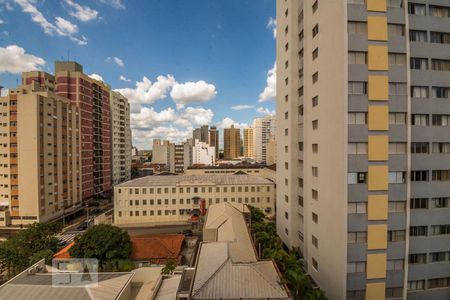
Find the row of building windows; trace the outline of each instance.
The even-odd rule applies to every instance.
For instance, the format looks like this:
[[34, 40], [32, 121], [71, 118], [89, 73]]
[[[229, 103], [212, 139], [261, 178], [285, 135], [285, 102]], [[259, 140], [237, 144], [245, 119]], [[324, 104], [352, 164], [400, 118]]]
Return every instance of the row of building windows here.
[[[367, 182], [368, 172], [348, 172], [347, 183], [349, 184], [366, 184]], [[391, 184], [399, 184], [406, 183], [406, 171], [394, 171], [388, 173], [388, 182]], [[431, 170], [431, 181], [450, 181], [450, 170]], [[418, 170], [410, 172], [410, 179], [412, 182], [419, 181], [430, 181], [429, 177], [430, 171], [426, 170]]]
[[430, 263], [449, 262], [450, 260], [450, 251], [438, 251], [440, 252], [423, 253], [419, 253], [409, 254], [409, 263], [412, 264], [423, 264]]
[[[140, 194], [154, 194], [156, 191], [156, 194], [169, 194], [169, 190], [173, 194], [177, 193], [177, 188], [179, 193], [185, 193], [183, 192], [189, 193], [193, 192], [194, 193], [213, 193], [213, 187], [194, 187], [192, 188], [188, 187], [184, 188], [182, 187], [174, 188], [176, 187], [170, 188], [164, 188], [127, 188], [129, 189], [121, 188], [116, 189], [120, 195], [122, 192], [122, 190], [127, 191], [130, 195], [133, 194], [137, 195]], [[233, 186], [229, 187], [215, 187], [215, 192], [217, 193], [222, 192], [226, 193], [227, 192], [261, 192], [265, 191], [270, 192], [270, 186], [250, 186], [252, 187], [247, 186], [241, 187], [243, 186]]]
[[[442, 153], [450, 153], [450, 143], [445, 143], [435, 142], [431, 143], [431, 148], [430, 143], [426, 142], [412, 142], [410, 148], [410, 152], [413, 154], [419, 154]], [[353, 142], [348, 144], [348, 153], [353, 155], [357, 154], [366, 155], [368, 152], [368, 143], [364, 142]], [[389, 154], [407, 154], [407, 142], [390, 142], [388, 148], [389, 146]]]
[[[450, 7], [447, 6], [429, 5], [428, 14], [428, 16], [449, 18], [450, 16]], [[427, 15], [426, 6], [425, 4], [417, 3], [408, 3], [408, 13], [412, 15], [416, 15], [425, 16]]]
[[[411, 125], [416, 126], [430, 126], [430, 118], [431, 120], [431, 126], [450, 126], [450, 115], [442, 114], [435, 114], [431, 115], [425, 114], [411, 114]], [[368, 118], [368, 112], [348, 112], [348, 125], [363, 125], [367, 124]], [[389, 125], [407, 125], [407, 113], [399, 112], [393, 112], [389, 114]]]
[[427, 285], [425, 284], [425, 280], [420, 280], [408, 281], [408, 291], [425, 290], [425, 286], [429, 289], [439, 288], [450, 287], [450, 277], [447, 277], [443, 278], [427, 279]]
[[[347, 265], [347, 273], [365, 273], [366, 271], [367, 265], [366, 261], [360, 261], [356, 262], [348, 262]], [[388, 271], [399, 271], [404, 270], [404, 260], [402, 259], [395, 259], [391, 260], [387, 260], [386, 269]]]
[[[183, 204], [191, 205], [189, 204], [198, 205], [199, 203], [199, 198], [194, 198], [192, 200], [188, 198], [186, 199], [173, 199], [172, 198], [170, 202], [169, 199], [157, 199], [156, 201], [153, 199], [145, 200], [147, 199], [141, 200], [128, 200], [129, 206], [150, 205], [185, 205]], [[236, 199], [238, 203], [242, 203], [244, 200], [244, 203], [260, 203], [263, 198], [261, 197], [247, 197], [243, 198], [241, 197], [237, 198], [233, 198], [229, 198], [231, 202], [236, 202]], [[208, 201], [209, 205], [213, 203], [213, 199], [209, 197]], [[214, 203], [219, 203], [221, 198], [216, 198]], [[270, 197], [266, 197], [266, 203], [270, 202]], [[223, 202], [228, 202], [228, 198], [223, 198]], [[121, 206], [121, 200], [118, 200], [118, 205]], [[128, 203], [125, 200], [124, 203]]]

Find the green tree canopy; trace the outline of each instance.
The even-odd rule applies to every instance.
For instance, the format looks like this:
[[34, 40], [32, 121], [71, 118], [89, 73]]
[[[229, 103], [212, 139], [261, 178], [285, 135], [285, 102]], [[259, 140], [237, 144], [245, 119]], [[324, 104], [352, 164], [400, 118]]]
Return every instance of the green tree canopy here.
[[90, 228], [83, 234], [75, 238], [75, 243], [69, 250], [70, 255], [75, 258], [95, 258], [99, 260], [99, 264], [102, 271], [105, 264], [109, 261], [127, 260], [130, 255], [132, 246], [128, 233], [120, 228], [107, 224], [99, 224]]
[[175, 271], [176, 265], [177, 264], [173, 261], [171, 260], [169, 261], [168, 261], [162, 269], [161, 272], [161, 274], [167, 275], [171, 275]]

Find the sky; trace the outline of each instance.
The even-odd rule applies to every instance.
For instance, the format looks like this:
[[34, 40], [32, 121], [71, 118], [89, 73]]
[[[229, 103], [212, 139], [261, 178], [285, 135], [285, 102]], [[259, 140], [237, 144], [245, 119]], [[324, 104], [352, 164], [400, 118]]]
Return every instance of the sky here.
[[83, 65], [85, 73], [108, 84], [128, 98], [131, 106], [131, 123], [134, 145], [141, 149], [150, 149], [152, 139], [159, 138], [179, 142], [191, 137], [193, 128], [204, 124], [215, 125], [220, 129], [234, 125], [242, 128], [247, 127], [255, 117], [275, 113], [275, 84], [276, 80], [275, 59], [275, 0], [77, 0], [0, 0], [0, 85], [6, 88], [15, 88], [23, 71], [40, 70], [53, 73], [55, 60], [75, 60]]

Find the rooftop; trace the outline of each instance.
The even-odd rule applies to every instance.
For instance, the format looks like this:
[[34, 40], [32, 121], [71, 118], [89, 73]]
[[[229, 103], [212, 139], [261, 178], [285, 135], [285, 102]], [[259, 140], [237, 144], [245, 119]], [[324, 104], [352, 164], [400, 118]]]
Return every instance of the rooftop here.
[[264, 168], [264, 166], [257, 164], [221, 164], [223, 165], [215, 166], [190, 166], [186, 169], [260, 169]]
[[145, 260], [150, 260], [154, 264], [163, 264], [169, 260], [178, 261], [180, 257], [184, 236], [180, 234], [166, 234], [164, 235], [147, 235], [131, 236], [132, 248], [131, 258], [136, 261]]
[[250, 175], [237, 175], [233, 174], [225, 175], [207, 174], [209, 175], [189, 175], [167, 176], [148, 176], [135, 179], [116, 185], [116, 187], [136, 187], [159, 186], [189, 185], [209, 184], [226, 185], [235, 185], [258, 184], [272, 184], [271, 181], [263, 178]]

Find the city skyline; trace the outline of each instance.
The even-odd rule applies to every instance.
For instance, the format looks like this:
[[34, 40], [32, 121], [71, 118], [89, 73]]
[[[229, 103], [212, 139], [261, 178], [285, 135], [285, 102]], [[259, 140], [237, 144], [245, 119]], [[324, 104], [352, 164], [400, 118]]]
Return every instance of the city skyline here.
[[[274, 20], [276, 4], [272, 1], [259, 1], [258, 5], [248, 2], [239, 4], [242, 9], [235, 11], [233, 1], [211, 3], [204, 1], [185, 6], [178, 2], [166, 2], [150, 1], [140, 6], [132, 6], [125, 1], [114, 1], [109, 4], [103, 1], [90, 2], [66, 0], [51, 2], [17, 1], [0, 1], [0, 83], [6, 88], [15, 88], [20, 79], [22, 71], [41, 70], [53, 74], [53, 63], [57, 60], [74, 60], [85, 66], [86, 74], [105, 81], [129, 99], [131, 106], [131, 123], [133, 131], [133, 144], [141, 149], [150, 149], [152, 138], [167, 138], [178, 143], [189, 137], [191, 129], [205, 124], [217, 126], [220, 131], [234, 123], [241, 128], [251, 124], [253, 118], [268, 114], [274, 114], [275, 78], [274, 65], [275, 57]], [[241, 33], [242, 28], [252, 32], [251, 40]], [[229, 51], [231, 45], [246, 51]], [[189, 34], [178, 35], [181, 29]], [[117, 44], [118, 39], [126, 42]]]

